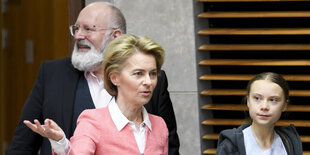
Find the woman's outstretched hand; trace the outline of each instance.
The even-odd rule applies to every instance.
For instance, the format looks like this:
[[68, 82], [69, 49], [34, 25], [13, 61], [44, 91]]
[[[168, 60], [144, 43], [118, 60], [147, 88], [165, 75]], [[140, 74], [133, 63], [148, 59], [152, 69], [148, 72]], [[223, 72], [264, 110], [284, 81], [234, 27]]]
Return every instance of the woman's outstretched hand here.
[[63, 131], [53, 120], [49, 119], [45, 119], [44, 124], [41, 125], [39, 121], [36, 118], [34, 121], [34, 124], [27, 120], [24, 120], [24, 124], [28, 127], [33, 131], [39, 134], [44, 137], [57, 141], [61, 140], [64, 136], [64, 132]]

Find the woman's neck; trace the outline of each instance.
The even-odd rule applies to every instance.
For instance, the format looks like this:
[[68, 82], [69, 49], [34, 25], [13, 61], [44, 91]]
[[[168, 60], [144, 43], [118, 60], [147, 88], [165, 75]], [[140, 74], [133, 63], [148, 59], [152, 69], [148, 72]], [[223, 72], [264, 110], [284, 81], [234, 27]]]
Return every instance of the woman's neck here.
[[261, 149], [264, 150], [270, 149], [272, 146], [274, 138], [274, 126], [267, 126], [269, 127], [264, 126], [260, 126], [256, 124], [253, 123], [251, 128], [253, 135], [254, 136], [256, 141]]
[[131, 104], [120, 101], [117, 100], [116, 102], [122, 113], [128, 120], [134, 122], [136, 127], [137, 131], [139, 131], [140, 125], [143, 121], [142, 106], [138, 105]]

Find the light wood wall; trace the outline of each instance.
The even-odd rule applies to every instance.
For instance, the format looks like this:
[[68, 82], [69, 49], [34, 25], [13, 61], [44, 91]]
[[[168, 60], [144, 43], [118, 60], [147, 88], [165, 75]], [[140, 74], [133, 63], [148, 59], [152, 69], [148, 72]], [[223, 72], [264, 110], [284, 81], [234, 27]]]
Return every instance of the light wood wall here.
[[197, 36], [196, 35], [197, 58], [199, 66], [197, 70], [199, 78], [198, 84], [198, 88], [200, 92], [199, 100], [201, 128], [200, 132], [202, 139], [201, 144], [202, 154], [215, 154], [216, 150], [219, 133], [224, 130], [234, 128], [247, 122], [248, 111], [246, 104], [241, 104], [243, 96], [246, 95], [246, 86], [249, 80], [256, 74], [263, 72], [275, 72], [283, 75], [290, 85], [290, 103], [278, 122], [274, 125], [279, 126], [288, 126], [290, 123], [295, 125], [300, 136], [303, 146], [303, 155], [310, 155], [310, 120], [306, 117], [310, 110], [309, 97], [310, 99], [310, 74], [309, 70], [310, 62], [309, 52], [310, 48], [310, 25], [308, 21], [310, 17], [309, 9], [310, 5], [310, 0], [196, 0], [195, 20]]

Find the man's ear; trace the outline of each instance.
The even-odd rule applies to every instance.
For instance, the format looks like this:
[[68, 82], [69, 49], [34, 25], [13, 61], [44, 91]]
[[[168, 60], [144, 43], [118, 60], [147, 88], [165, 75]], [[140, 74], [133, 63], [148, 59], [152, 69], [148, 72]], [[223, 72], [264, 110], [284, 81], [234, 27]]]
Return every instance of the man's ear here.
[[112, 34], [112, 39], [114, 39], [122, 34], [122, 31], [119, 29], [115, 29]]

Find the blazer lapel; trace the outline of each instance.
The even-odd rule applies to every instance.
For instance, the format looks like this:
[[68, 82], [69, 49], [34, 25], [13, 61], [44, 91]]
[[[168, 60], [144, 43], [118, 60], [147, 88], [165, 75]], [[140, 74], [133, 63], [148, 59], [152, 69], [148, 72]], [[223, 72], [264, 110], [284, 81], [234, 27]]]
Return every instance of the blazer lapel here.
[[73, 112], [75, 95], [79, 77], [80, 76], [84, 73], [75, 69], [71, 63], [71, 58], [70, 60], [66, 66], [66, 73], [63, 73], [67, 76], [64, 76], [64, 81], [68, 82], [63, 86], [63, 88], [65, 93], [63, 98], [63, 102], [62, 106], [63, 106], [62, 110], [63, 110], [61, 114], [62, 114], [63, 123], [64, 128], [63, 129], [66, 134], [67, 137], [71, 137], [72, 136], [74, 131], [71, 128], [73, 116]]

